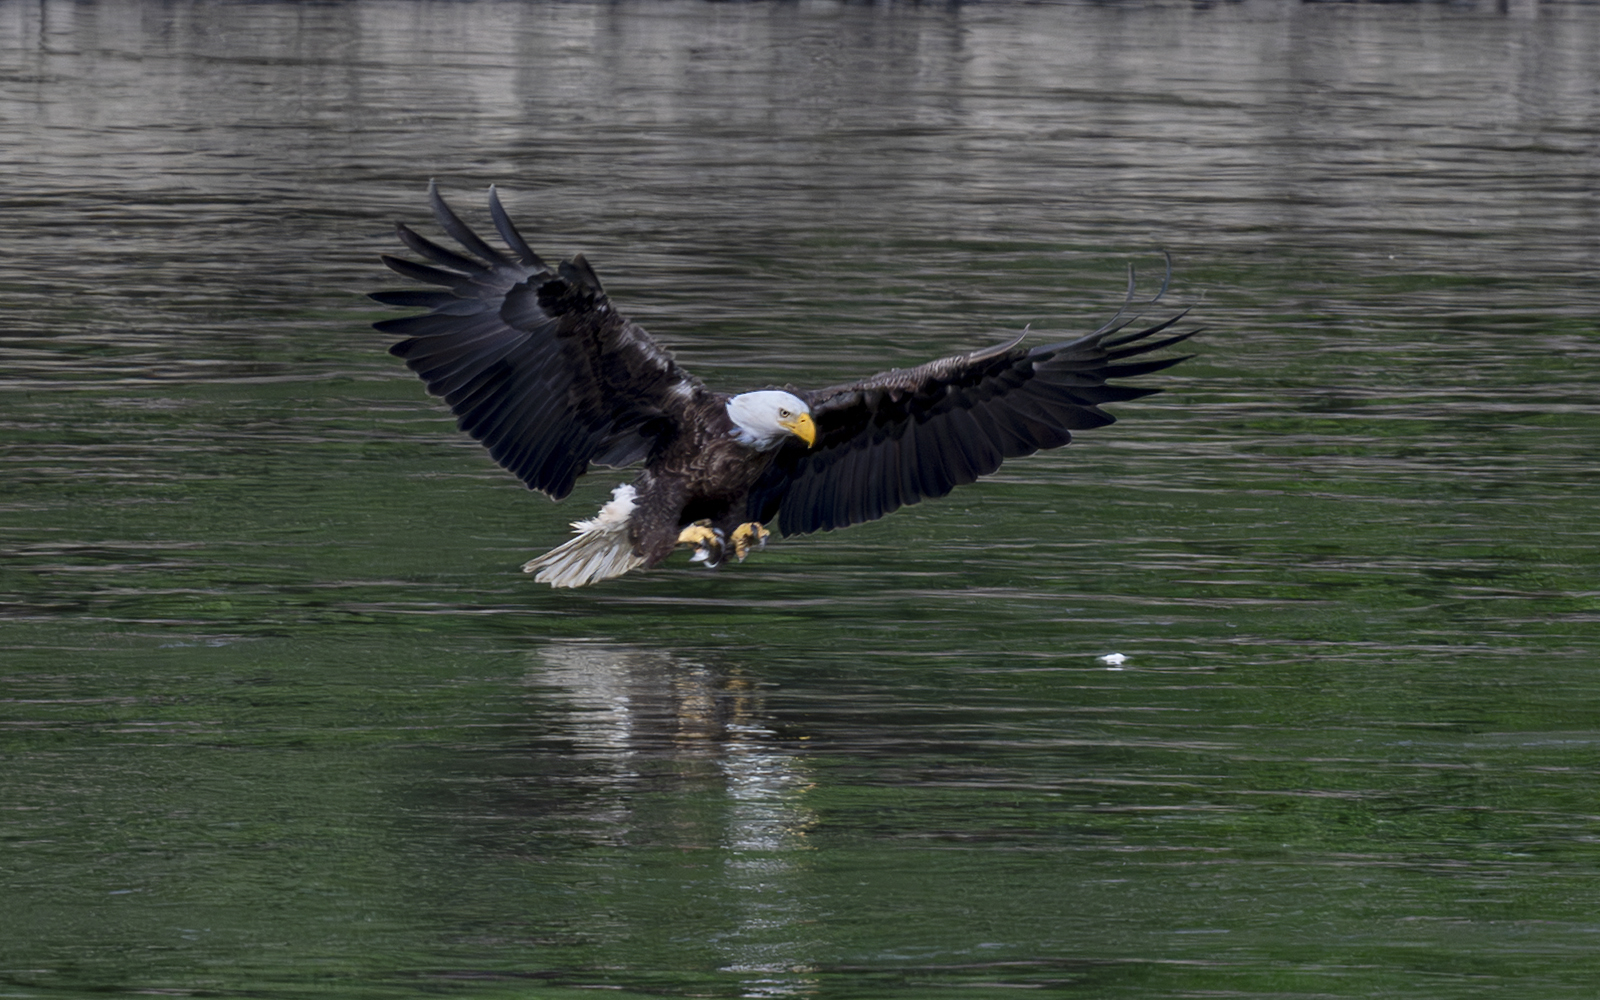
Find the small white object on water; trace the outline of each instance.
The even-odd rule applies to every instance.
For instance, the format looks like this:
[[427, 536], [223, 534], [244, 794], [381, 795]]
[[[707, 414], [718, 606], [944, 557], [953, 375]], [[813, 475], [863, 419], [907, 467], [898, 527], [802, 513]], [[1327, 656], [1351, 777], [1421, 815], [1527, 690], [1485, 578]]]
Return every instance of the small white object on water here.
[[1120, 670], [1122, 664], [1126, 662], [1127, 658], [1124, 654], [1118, 653], [1109, 653], [1097, 657], [1098, 661], [1106, 665], [1108, 669], [1115, 670]]

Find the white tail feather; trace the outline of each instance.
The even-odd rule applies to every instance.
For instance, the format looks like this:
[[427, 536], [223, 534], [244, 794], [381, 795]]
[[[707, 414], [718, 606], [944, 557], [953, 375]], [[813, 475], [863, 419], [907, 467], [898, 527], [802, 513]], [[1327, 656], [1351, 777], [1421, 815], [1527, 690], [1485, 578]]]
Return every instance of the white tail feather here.
[[629, 530], [629, 518], [634, 508], [636, 492], [633, 486], [624, 484], [613, 490], [613, 499], [603, 506], [593, 519], [576, 521], [571, 524], [577, 533], [576, 537], [525, 564], [522, 571], [536, 574], [535, 580], [556, 587], [575, 588], [622, 575], [645, 564], [644, 557], [636, 554]]

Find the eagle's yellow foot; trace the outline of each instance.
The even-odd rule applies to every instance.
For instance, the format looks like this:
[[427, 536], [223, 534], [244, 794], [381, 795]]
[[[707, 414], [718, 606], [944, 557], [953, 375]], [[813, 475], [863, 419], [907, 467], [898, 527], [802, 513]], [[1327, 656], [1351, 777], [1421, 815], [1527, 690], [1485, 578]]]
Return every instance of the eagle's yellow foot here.
[[710, 526], [709, 520], [701, 520], [687, 526], [681, 530], [676, 544], [693, 546], [695, 550], [691, 557], [691, 562], [703, 562], [708, 568], [718, 566], [724, 559], [725, 537], [722, 532]]
[[760, 524], [755, 522], [748, 522], [735, 528], [731, 535], [737, 561], [742, 562], [751, 550], [764, 548], [770, 532]]

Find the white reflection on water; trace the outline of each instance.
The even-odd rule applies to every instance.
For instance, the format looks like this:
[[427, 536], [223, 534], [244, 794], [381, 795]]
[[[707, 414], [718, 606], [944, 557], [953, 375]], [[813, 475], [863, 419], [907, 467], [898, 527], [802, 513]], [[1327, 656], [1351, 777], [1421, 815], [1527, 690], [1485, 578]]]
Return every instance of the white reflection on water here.
[[[538, 650], [528, 683], [559, 692], [572, 705], [568, 734], [586, 760], [588, 780], [616, 788], [605, 819], [638, 838], [666, 830], [677, 848], [714, 850], [722, 863], [713, 870], [714, 892], [737, 916], [712, 942], [725, 957], [721, 971], [761, 975], [745, 984], [747, 996], [776, 996], [810, 992], [810, 980], [795, 977], [810, 966], [796, 929], [812, 919], [801, 878], [807, 830], [816, 820], [803, 799], [811, 783], [802, 760], [783, 747], [776, 732], [766, 724], [760, 690], [749, 680], [663, 651], [600, 643], [555, 643]], [[624, 792], [647, 782], [664, 767], [691, 788], [679, 787], [666, 806], [667, 815], [637, 816], [633, 798]], [[709, 823], [707, 802], [716, 803]]]

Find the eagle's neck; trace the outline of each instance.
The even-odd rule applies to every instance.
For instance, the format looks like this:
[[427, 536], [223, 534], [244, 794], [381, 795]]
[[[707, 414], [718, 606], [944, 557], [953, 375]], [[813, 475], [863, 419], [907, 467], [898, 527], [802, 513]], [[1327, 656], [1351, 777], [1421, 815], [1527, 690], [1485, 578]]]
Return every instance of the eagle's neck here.
[[732, 438], [755, 451], [762, 452], [770, 451], [779, 446], [788, 434], [781, 431], [777, 433], [763, 436], [758, 432], [730, 420], [732, 427], [729, 434]]

